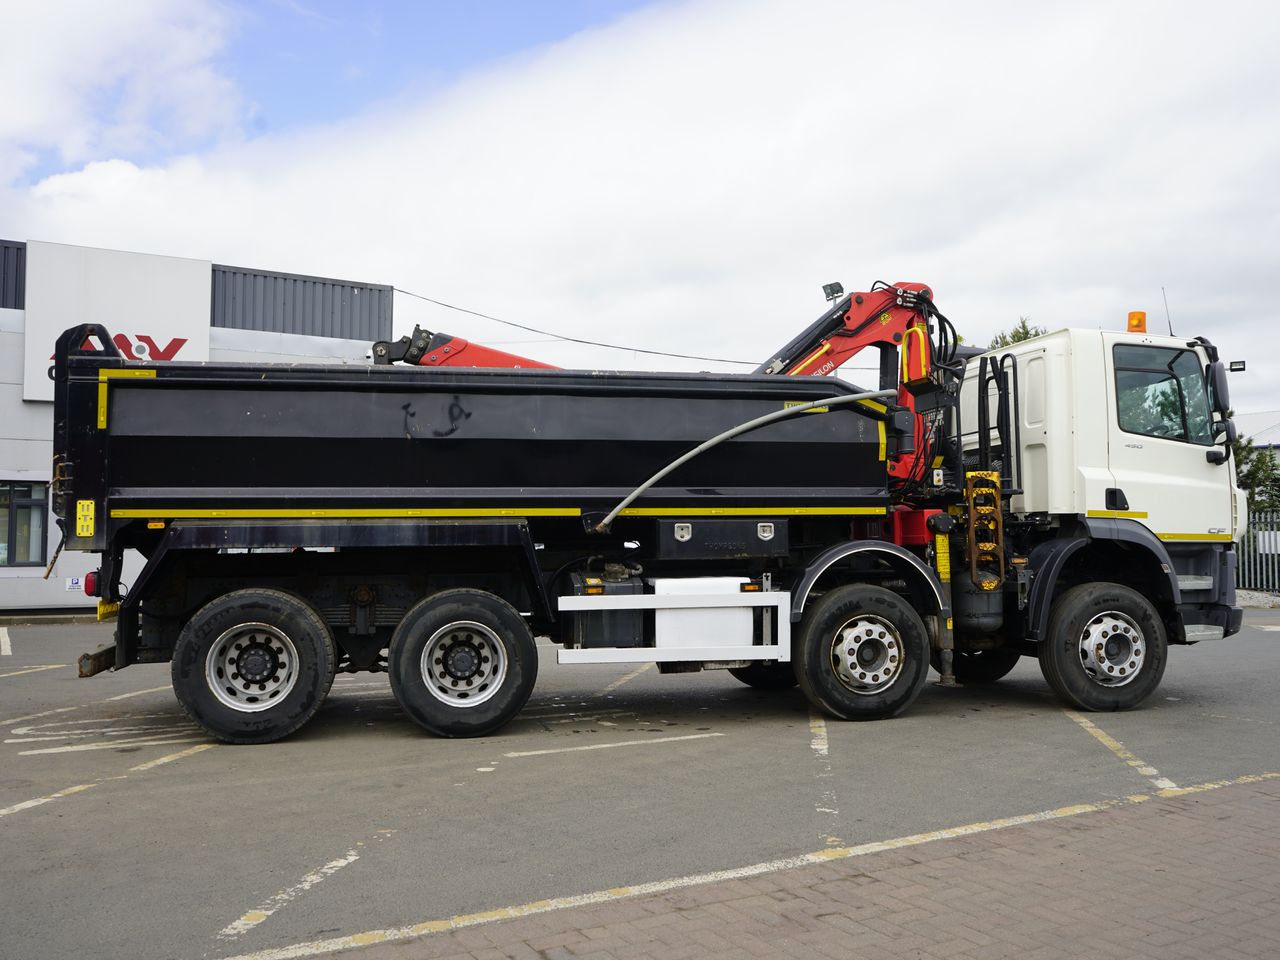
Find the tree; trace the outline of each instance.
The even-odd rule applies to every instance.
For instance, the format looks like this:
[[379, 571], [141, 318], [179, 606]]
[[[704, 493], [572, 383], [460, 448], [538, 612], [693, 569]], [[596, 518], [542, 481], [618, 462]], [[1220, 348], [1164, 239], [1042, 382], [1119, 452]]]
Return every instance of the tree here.
[[1242, 437], [1232, 443], [1232, 457], [1235, 462], [1238, 486], [1249, 494], [1250, 510], [1267, 511], [1280, 510], [1280, 466], [1273, 448], [1259, 450], [1254, 447], [1251, 439]]
[[1030, 323], [1030, 317], [1020, 316], [1017, 324], [1009, 332], [1000, 332], [991, 340], [988, 349], [996, 349], [1004, 347], [1042, 335], [1046, 334], [1049, 330]]

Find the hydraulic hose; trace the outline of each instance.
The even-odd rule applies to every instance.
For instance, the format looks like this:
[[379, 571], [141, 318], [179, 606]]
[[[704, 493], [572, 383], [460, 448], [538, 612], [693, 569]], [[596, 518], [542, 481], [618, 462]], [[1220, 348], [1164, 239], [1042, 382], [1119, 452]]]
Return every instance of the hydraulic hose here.
[[609, 512], [593, 529], [596, 533], [605, 533], [620, 513], [657, 482], [697, 456], [727, 440], [774, 422], [811, 411], [826, 412], [825, 408], [844, 406], [861, 401], [896, 398], [897, 390], [883, 390], [821, 399], [776, 411], [738, 425], [709, 439], [664, 467], [635, 489]]

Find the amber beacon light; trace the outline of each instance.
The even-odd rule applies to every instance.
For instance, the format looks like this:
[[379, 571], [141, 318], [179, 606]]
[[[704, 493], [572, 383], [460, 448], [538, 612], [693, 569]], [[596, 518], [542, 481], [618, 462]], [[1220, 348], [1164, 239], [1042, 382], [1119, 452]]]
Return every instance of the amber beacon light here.
[[1147, 320], [1145, 311], [1131, 311], [1128, 315], [1128, 332], [1133, 333], [1147, 333], [1147, 328], [1146, 324]]

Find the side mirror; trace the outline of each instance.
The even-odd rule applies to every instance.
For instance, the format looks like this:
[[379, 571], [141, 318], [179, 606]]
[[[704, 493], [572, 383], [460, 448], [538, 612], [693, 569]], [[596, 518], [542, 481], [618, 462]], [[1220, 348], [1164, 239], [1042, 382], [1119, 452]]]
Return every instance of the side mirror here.
[[1208, 377], [1212, 409], [1225, 417], [1230, 409], [1229, 392], [1226, 365], [1221, 361], [1214, 361], [1209, 364], [1206, 372]]
[[1222, 443], [1222, 449], [1215, 449], [1206, 452], [1206, 460], [1212, 464], [1219, 465], [1228, 461], [1231, 455], [1232, 445], [1238, 436], [1238, 432], [1232, 420], [1215, 421], [1212, 428], [1216, 443]]

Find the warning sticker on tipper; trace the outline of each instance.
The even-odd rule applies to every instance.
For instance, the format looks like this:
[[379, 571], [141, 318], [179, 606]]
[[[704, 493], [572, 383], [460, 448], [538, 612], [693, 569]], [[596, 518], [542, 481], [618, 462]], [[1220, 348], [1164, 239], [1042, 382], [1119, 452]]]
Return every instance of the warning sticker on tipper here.
[[945, 535], [937, 534], [935, 540], [936, 567], [940, 579], [945, 582], [950, 580], [951, 574], [951, 563], [949, 541]]
[[89, 538], [94, 537], [95, 523], [95, 504], [93, 500], [78, 500], [76, 510], [76, 537]]
[[[784, 401], [784, 408], [791, 408], [805, 405], [807, 401]], [[824, 413], [829, 412], [829, 407], [825, 406], [811, 407], [807, 412], [814, 413]]]

